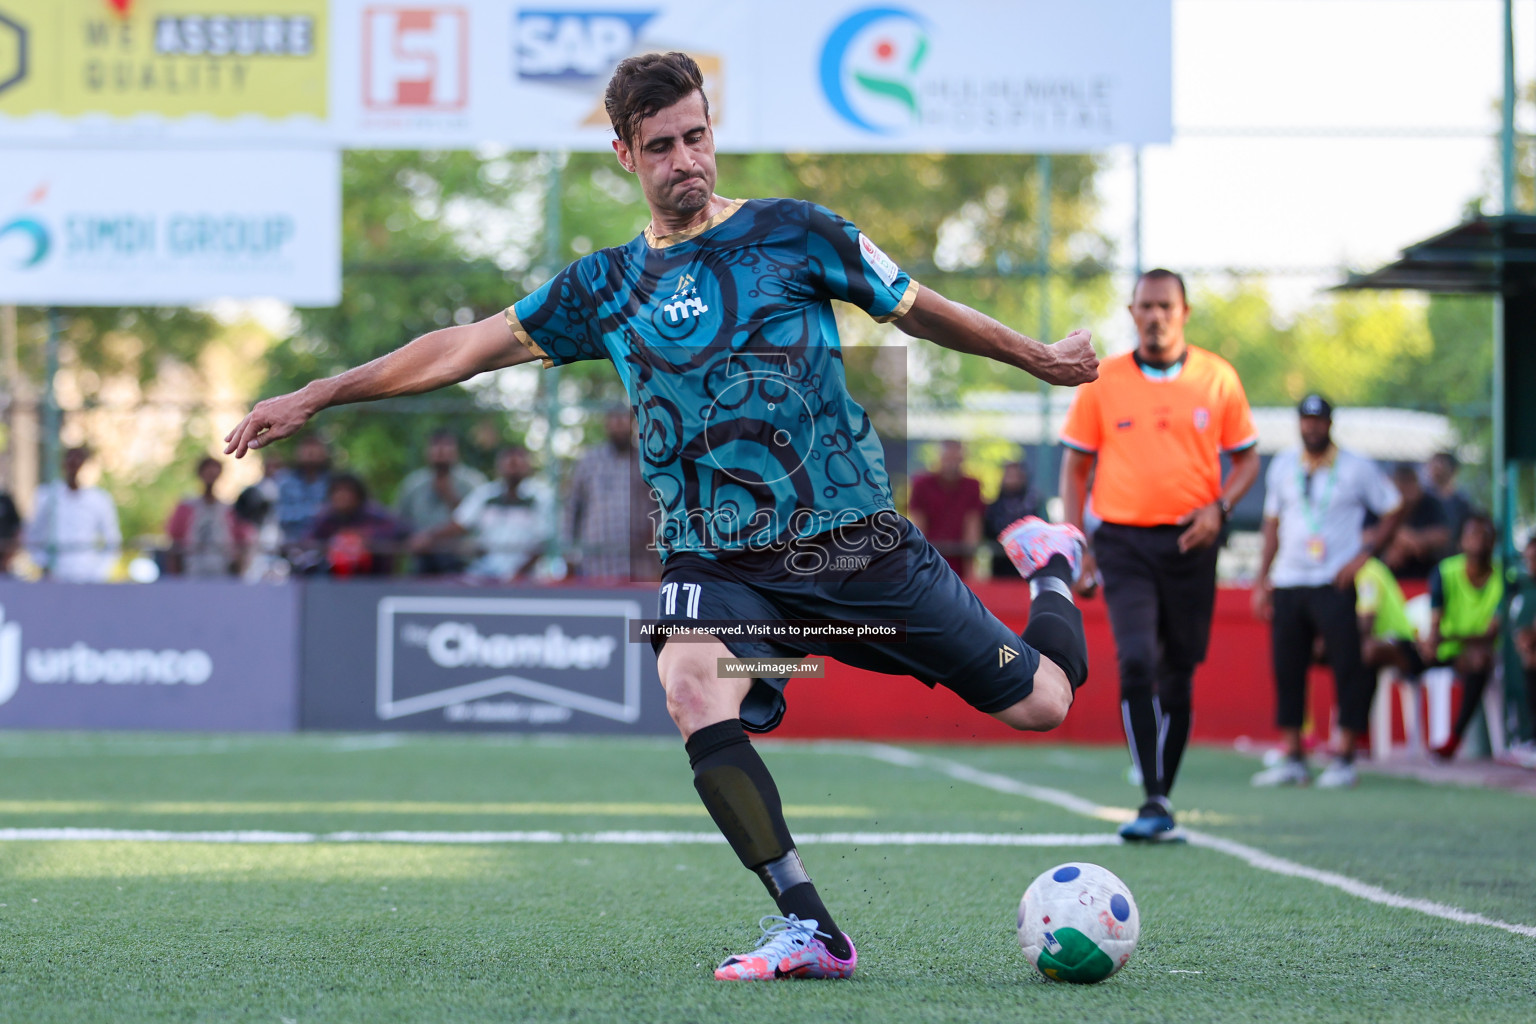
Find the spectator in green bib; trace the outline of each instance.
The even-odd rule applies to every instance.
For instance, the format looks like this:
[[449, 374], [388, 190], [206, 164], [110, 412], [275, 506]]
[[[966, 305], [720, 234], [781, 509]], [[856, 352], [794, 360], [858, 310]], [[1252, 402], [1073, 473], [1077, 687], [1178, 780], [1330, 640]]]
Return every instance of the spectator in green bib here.
[[1422, 654], [1427, 664], [1452, 666], [1463, 686], [1461, 707], [1449, 739], [1434, 751], [1437, 757], [1447, 760], [1454, 756], [1479, 705], [1493, 669], [1500, 626], [1500, 609], [1504, 594], [1503, 580], [1493, 557], [1498, 534], [1490, 516], [1475, 511], [1466, 519], [1461, 536], [1462, 554], [1443, 560], [1432, 570], [1428, 580], [1432, 615], [1429, 636], [1422, 641]]
[[1367, 668], [1374, 672], [1386, 667], [1396, 668], [1407, 680], [1417, 680], [1426, 667], [1417, 645], [1417, 632], [1409, 617], [1402, 589], [1388, 567], [1379, 559], [1371, 558], [1362, 565], [1355, 578], [1357, 614], [1362, 641], [1362, 657]]

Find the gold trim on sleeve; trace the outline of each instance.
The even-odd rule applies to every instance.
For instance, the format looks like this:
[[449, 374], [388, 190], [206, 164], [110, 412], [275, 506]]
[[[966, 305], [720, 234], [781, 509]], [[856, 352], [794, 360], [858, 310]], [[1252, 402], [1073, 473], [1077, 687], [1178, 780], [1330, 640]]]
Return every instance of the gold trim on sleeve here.
[[542, 367], [547, 368], [553, 367], [553, 361], [533, 339], [523, 327], [512, 306], [508, 306], [503, 314], [506, 321], [515, 338], [531, 352], [542, 360]]
[[692, 239], [722, 223], [740, 209], [746, 200], [738, 199], [730, 201], [724, 209], [700, 225], [662, 236], [655, 235], [651, 225], [646, 226], [643, 233], [647, 243], [653, 248], [662, 249]]
[[901, 299], [893, 310], [887, 315], [873, 318], [879, 323], [890, 323], [903, 317], [911, 310], [919, 293], [920, 287], [917, 281], [909, 278], [909, 283]]

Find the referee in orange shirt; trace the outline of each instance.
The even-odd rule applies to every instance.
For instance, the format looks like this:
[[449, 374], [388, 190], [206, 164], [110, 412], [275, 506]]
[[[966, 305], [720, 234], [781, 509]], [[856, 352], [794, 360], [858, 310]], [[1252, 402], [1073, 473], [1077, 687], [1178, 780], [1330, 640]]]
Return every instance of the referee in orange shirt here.
[[[1138, 278], [1130, 308], [1139, 336], [1136, 351], [1101, 361], [1099, 380], [1079, 387], [1060, 437], [1066, 450], [1060, 478], [1066, 521], [1083, 529], [1085, 499], [1092, 476], [1092, 512], [1102, 522], [1093, 534], [1078, 587], [1086, 597], [1102, 582], [1117, 650], [1124, 725], [1133, 762], [1140, 770], [1147, 797], [1135, 820], [1120, 828], [1120, 836], [1133, 841], [1180, 841], [1169, 797], [1190, 732], [1192, 675], [1206, 656], [1215, 598], [1217, 554], [1232, 506], [1247, 492], [1259, 473], [1257, 437], [1243, 386], [1231, 365], [1215, 354], [1187, 345], [1183, 332], [1190, 312], [1182, 277], [1157, 268]], [[1221, 453], [1230, 454], [1233, 469], [1225, 482], [1221, 479]]]

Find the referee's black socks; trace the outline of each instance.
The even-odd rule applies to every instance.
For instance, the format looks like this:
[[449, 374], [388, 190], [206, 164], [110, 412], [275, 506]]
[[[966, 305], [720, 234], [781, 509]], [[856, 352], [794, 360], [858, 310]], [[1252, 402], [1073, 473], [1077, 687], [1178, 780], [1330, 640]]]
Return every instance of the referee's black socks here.
[[818, 921], [818, 930], [832, 936], [824, 941], [832, 955], [845, 960], [852, 952], [816, 890], [799, 858], [783, 816], [780, 796], [765, 764], [750, 742], [738, 718], [700, 728], [684, 743], [694, 772], [694, 784], [708, 812], [744, 865], [758, 874], [783, 915]]
[[1088, 659], [1081, 614], [1072, 599], [1070, 566], [1064, 555], [1054, 555], [1045, 566], [1030, 577], [1031, 603], [1030, 617], [1021, 639], [1061, 668], [1075, 692], [1086, 680], [1088, 672]]

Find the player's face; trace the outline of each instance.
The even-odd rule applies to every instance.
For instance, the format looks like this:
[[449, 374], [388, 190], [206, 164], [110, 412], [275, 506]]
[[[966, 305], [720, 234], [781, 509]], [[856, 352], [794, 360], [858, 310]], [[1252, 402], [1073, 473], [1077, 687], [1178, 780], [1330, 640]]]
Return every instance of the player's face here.
[[706, 209], [713, 195], [716, 178], [714, 141], [702, 93], [697, 92], [641, 121], [632, 147], [619, 140], [613, 144], [622, 165], [637, 176], [651, 210], [666, 214], [687, 216]]
[[1166, 357], [1177, 358], [1182, 352], [1184, 345], [1184, 327], [1190, 313], [1177, 281], [1170, 278], [1142, 279], [1137, 285], [1130, 310], [1137, 328], [1142, 354], [1156, 359]]

